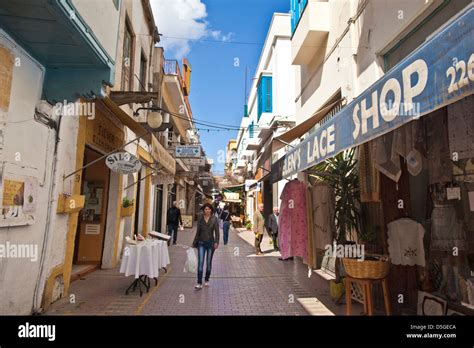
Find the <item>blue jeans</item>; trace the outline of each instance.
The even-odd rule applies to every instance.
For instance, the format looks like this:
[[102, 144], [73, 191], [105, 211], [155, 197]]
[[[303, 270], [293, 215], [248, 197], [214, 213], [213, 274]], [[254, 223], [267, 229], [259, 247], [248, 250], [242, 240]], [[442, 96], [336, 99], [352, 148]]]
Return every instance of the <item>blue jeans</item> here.
[[228, 238], [230, 226], [230, 221], [224, 221], [223, 226], [223, 238], [224, 244], [225, 246], [228, 242]]
[[204, 241], [199, 241], [198, 244], [198, 284], [202, 284], [203, 271], [204, 267], [204, 259], [206, 255], [206, 268], [205, 281], [208, 282], [211, 274], [212, 264], [212, 260], [214, 252], [214, 246], [212, 241], [202, 242]]
[[[176, 224], [170, 224], [166, 227], [168, 227], [168, 235], [172, 236], [173, 242], [175, 244], [177, 243], [178, 225]], [[171, 242], [171, 239], [170, 240]]]

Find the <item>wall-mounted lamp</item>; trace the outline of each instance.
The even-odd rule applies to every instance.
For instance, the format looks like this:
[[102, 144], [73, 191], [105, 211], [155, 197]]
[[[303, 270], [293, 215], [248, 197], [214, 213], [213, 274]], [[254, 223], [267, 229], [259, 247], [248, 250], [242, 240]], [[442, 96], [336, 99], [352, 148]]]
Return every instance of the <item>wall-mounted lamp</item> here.
[[164, 111], [163, 109], [156, 107], [140, 107], [134, 112], [134, 116], [138, 116], [139, 115], [139, 111], [144, 110], [151, 110], [147, 117], [147, 123], [149, 127], [153, 129], [157, 129], [160, 128], [163, 123], [169, 123], [170, 115], [169, 113]]

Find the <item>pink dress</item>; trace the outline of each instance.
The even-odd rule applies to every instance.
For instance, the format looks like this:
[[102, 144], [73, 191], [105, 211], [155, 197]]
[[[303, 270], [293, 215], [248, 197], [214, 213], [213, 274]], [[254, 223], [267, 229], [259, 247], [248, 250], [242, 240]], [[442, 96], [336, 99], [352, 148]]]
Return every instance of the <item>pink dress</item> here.
[[292, 180], [286, 184], [281, 195], [281, 200], [279, 222], [279, 241], [281, 256], [285, 259], [294, 256], [299, 256], [307, 261], [308, 247], [308, 236], [306, 204], [306, 188], [305, 184], [297, 180]]

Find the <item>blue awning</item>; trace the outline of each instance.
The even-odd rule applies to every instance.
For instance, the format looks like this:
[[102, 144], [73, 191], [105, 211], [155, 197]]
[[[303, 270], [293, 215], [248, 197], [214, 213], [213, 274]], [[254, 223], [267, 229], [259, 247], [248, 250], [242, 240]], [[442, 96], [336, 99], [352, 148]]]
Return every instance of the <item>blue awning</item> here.
[[396, 129], [404, 124], [472, 94], [474, 90], [474, 8], [471, 4], [453, 21], [409, 55], [315, 132], [286, 154], [279, 166], [275, 165], [271, 168], [282, 172], [273, 174], [273, 178], [287, 177], [309, 168], [347, 149], [364, 143]]
[[100, 97], [103, 84], [113, 85], [114, 81], [114, 70], [115, 62], [108, 54], [85, 21], [70, 0], [38, 0], [29, 2], [17, 1], [0, 1], [0, 27], [47, 69], [43, 91], [43, 98], [51, 101], [76, 100], [78, 96], [85, 96], [94, 94]]

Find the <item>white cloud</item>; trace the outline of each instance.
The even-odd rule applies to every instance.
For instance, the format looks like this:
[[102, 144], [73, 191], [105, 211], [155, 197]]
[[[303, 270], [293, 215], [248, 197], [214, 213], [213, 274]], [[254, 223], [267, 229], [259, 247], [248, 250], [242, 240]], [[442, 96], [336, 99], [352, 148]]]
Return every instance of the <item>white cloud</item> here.
[[233, 33], [222, 34], [221, 30], [212, 30], [209, 23], [206, 19], [208, 15], [206, 9], [206, 5], [200, 0], [151, 0], [150, 2], [156, 23], [160, 33], [163, 34], [160, 44], [165, 48], [165, 54], [169, 57], [174, 56], [174, 58], [180, 59], [188, 54], [191, 49], [191, 43], [195, 40], [210, 38], [214, 40], [229, 42], [232, 39]]

